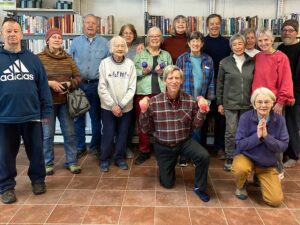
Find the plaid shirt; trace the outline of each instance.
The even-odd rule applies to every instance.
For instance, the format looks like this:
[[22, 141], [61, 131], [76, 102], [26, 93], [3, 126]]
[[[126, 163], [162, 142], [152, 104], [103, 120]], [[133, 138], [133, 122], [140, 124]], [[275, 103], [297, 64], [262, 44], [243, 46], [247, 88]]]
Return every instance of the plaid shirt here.
[[192, 96], [187, 94], [183, 92], [180, 92], [179, 98], [177, 104], [172, 104], [166, 93], [161, 93], [155, 96], [150, 99], [150, 105], [148, 109], [145, 113], [141, 113], [141, 115], [139, 119], [143, 132], [148, 133], [153, 133], [154, 137], [156, 141], [164, 145], [172, 147], [190, 138], [193, 129], [202, 125], [206, 115], [199, 112], [197, 103]]
[[[198, 93], [197, 96], [202, 96], [206, 98], [206, 99], [213, 100], [215, 99], [215, 95], [214, 74], [214, 68], [213, 61], [211, 57], [205, 53], [201, 53], [200, 57], [201, 59], [201, 67], [203, 75], [201, 91], [201, 93]], [[190, 58], [190, 53], [186, 52], [181, 55], [178, 58], [176, 62], [177, 66], [182, 69], [185, 78], [181, 87], [181, 91], [182, 90], [191, 95], [194, 96], [194, 77], [192, 71], [193, 69], [192, 64]]]

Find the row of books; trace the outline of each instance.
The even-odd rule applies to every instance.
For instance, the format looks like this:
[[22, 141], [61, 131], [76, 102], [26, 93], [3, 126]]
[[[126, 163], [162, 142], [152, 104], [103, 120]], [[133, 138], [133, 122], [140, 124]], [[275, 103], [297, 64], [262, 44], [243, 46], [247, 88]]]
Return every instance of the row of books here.
[[[22, 46], [26, 47], [29, 50], [35, 54], [37, 54], [43, 51], [46, 44], [44, 39], [31, 39], [29, 40], [23, 40], [22, 42]], [[67, 52], [72, 42], [72, 39], [65, 39], [67, 40], [63, 40], [63, 44], [62, 45]]]
[[[249, 17], [251, 16], [243, 17], [234, 17], [222, 19], [221, 28], [221, 35], [232, 35], [238, 33], [247, 28], [252, 28], [256, 30], [262, 28], [267, 28], [272, 30], [274, 35], [281, 35], [282, 25], [286, 19], [293, 19], [300, 20], [300, 14], [293, 13], [282, 18], [275, 19], [261, 18], [257, 16]], [[144, 15], [145, 17], [145, 34], [147, 33], [148, 29], [154, 26], [159, 27], [164, 35], [168, 35], [172, 33], [172, 20], [163, 16], [157, 16], [151, 15], [146, 11]], [[187, 18], [189, 22], [189, 31], [199, 31], [205, 34], [207, 33], [206, 18], [208, 17], [202, 16], [188, 16]]]
[[[78, 14], [67, 14], [63, 16], [46, 17], [40, 16], [31, 16], [25, 15], [17, 16], [16, 18], [19, 22], [21, 24], [22, 30], [24, 34], [45, 34], [49, 28], [55, 27], [61, 29], [63, 33], [70, 34], [80, 34], [84, 31], [82, 30], [83, 26], [83, 22], [82, 17]], [[98, 23], [97, 32], [101, 34], [114, 34], [114, 16], [111, 15], [106, 18], [97, 17]]]

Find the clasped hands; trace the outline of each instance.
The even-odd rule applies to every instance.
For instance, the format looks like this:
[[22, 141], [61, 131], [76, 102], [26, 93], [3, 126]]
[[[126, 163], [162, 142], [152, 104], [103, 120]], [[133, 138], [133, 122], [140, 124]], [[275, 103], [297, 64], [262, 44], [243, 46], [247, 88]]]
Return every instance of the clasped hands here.
[[267, 124], [266, 118], [262, 118], [259, 122], [257, 126], [257, 133], [258, 139], [262, 138], [266, 138], [266, 137], [268, 133], [267, 132], [267, 128], [266, 124]]

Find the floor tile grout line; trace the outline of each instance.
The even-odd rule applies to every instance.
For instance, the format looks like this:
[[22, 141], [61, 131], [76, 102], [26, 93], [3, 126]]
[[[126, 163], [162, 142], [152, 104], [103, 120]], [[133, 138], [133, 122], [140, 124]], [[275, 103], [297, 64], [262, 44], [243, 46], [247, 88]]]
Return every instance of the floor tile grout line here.
[[217, 193], [217, 189], [216, 191], [215, 185], [211, 176], [210, 172], [208, 172], [208, 173], [210, 180], [210, 181], [212, 185], [212, 187], [214, 191], [214, 193], [218, 201], [220, 209], [221, 209], [226, 225], [229, 225], [229, 223], [227, 219], [226, 215], [224, 211], [224, 209], [221, 203], [221, 199], [220, 201], [219, 197]]

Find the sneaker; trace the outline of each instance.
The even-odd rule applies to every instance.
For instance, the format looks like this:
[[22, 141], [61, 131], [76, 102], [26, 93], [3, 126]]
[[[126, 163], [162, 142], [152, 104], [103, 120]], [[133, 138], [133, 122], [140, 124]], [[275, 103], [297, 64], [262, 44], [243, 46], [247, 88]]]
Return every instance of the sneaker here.
[[225, 159], [224, 167], [224, 171], [230, 172], [231, 171], [233, 159], [232, 158], [229, 158]]
[[108, 172], [109, 170], [109, 162], [107, 161], [103, 161], [102, 163], [101, 161], [100, 170], [103, 172]]
[[283, 165], [284, 167], [289, 168], [294, 167], [295, 166], [297, 161], [293, 159], [288, 159]]
[[134, 164], [136, 165], [140, 165], [146, 161], [146, 160], [150, 158], [150, 153], [140, 153], [139, 155], [135, 160]]
[[81, 167], [77, 165], [73, 164], [75, 165], [71, 165], [67, 167], [66, 167], [69, 171], [70, 169], [70, 172], [74, 174], [78, 174], [81, 173]]
[[119, 160], [115, 162], [116, 167], [117, 166], [122, 170], [128, 170], [128, 164], [123, 160]]
[[15, 193], [14, 189], [10, 189], [5, 191], [4, 191], [1, 196], [1, 198], [2, 202], [6, 204], [10, 204], [16, 202], [17, 199]]
[[50, 165], [45, 167], [46, 171], [46, 175], [49, 176], [54, 174], [54, 172], [53, 165]]
[[284, 179], [284, 171], [283, 171], [279, 173], [278, 176], [280, 181]]
[[46, 191], [46, 186], [44, 182], [40, 183], [33, 183], [32, 186], [32, 191], [35, 195], [39, 195], [45, 193]]
[[244, 187], [240, 189], [237, 188], [235, 192], [236, 197], [240, 199], [241, 200], [246, 200], [248, 197], [247, 191], [245, 187]]
[[129, 159], [133, 158], [134, 156], [134, 154], [132, 150], [128, 147], [127, 146], [126, 153], [126, 158]]
[[84, 150], [77, 150], [77, 159], [79, 159], [84, 156], [87, 155], [88, 152], [87, 149], [82, 149]]
[[185, 160], [179, 159], [178, 165], [181, 167], [187, 167], [188, 165], [188, 164], [187, 160]]
[[200, 189], [195, 187], [194, 190], [193, 190], [196, 195], [204, 202], [208, 202], [210, 200], [210, 196], [206, 193], [202, 191], [198, 190]]

